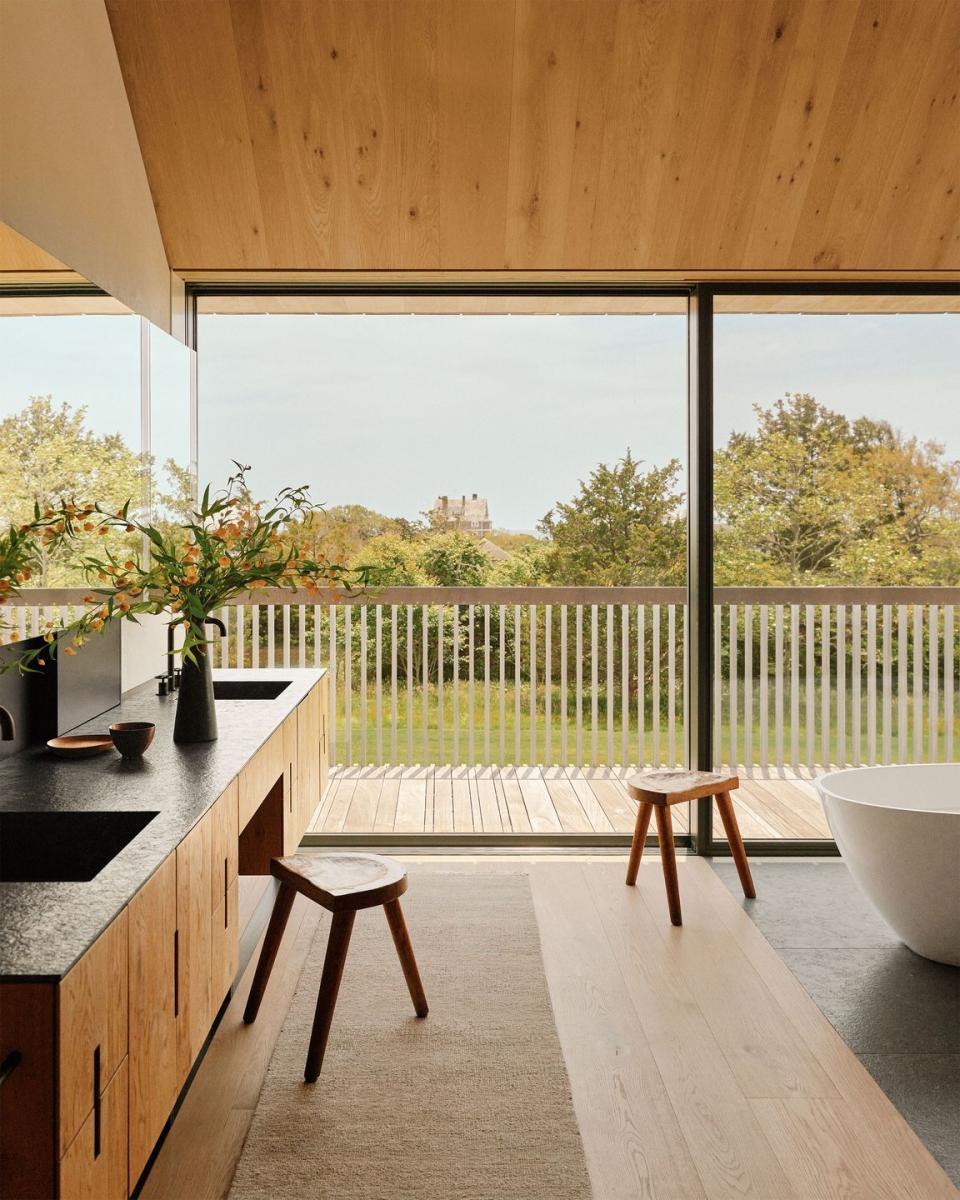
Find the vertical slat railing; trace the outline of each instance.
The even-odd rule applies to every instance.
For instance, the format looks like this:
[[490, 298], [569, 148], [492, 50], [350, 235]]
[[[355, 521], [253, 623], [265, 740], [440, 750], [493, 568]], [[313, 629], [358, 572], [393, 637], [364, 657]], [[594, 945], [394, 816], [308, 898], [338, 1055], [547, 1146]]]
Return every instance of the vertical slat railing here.
[[[341, 605], [277, 601], [269, 597], [217, 609], [229, 632], [215, 658], [220, 667], [327, 666], [331, 682], [331, 752], [334, 762], [378, 763], [422, 761], [550, 764], [671, 767], [681, 760], [687, 709], [685, 678], [686, 622], [676, 599], [607, 599], [598, 588], [567, 599], [518, 587], [507, 602], [493, 604], [469, 590], [421, 601], [368, 597]], [[718, 762], [743, 770], [816, 772], [837, 765], [946, 761], [957, 752], [957, 594], [847, 589], [835, 599], [820, 600], [803, 588], [793, 601], [785, 588], [766, 598], [760, 590], [739, 589], [735, 600], [716, 600], [714, 653], [715, 721], [713, 732]], [[8, 605], [8, 626], [27, 637], [68, 611], [59, 604]]]

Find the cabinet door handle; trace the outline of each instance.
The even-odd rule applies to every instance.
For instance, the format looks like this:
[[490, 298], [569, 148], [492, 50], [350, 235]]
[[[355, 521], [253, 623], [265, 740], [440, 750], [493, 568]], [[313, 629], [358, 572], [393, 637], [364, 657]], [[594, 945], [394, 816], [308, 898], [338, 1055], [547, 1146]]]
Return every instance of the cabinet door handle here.
[[179, 1016], [179, 929], [174, 931], [173, 957], [174, 967], [174, 1014], [175, 1018]]
[[2, 1085], [22, 1060], [22, 1053], [18, 1050], [14, 1049], [5, 1057], [0, 1065], [0, 1085]]
[[228, 909], [228, 858], [225, 856], [224, 863], [224, 929], [228, 928], [229, 924]]
[[101, 1048], [99, 1044], [94, 1048], [93, 1061], [93, 1103], [94, 1125], [94, 1159], [98, 1158], [101, 1151], [101, 1101], [100, 1097], [101, 1089], [100, 1083], [101, 1077]]

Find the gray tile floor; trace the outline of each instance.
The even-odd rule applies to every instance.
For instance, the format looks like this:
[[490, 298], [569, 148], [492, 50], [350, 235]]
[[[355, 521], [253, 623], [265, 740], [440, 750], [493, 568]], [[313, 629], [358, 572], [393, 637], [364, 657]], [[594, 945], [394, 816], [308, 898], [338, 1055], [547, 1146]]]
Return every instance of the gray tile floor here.
[[716, 859], [714, 869], [838, 1031], [955, 1182], [960, 1187], [960, 970], [923, 959], [906, 948], [860, 892], [843, 863], [769, 862], [754, 860], [751, 865], [757, 889], [757, 901], [744, 901], [733, 863]]

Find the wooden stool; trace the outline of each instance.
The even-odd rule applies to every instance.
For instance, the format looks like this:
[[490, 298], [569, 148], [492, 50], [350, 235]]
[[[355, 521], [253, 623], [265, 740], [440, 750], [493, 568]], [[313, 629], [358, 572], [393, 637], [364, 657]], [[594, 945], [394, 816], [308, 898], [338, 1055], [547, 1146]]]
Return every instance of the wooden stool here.
[[428, 1007], [399, 900], [408, 887], [405, 869], [393, 860], [376, 854], [353, 853], [299, 854], [271, 861], [271, 872], [281, 882], [243, 1017], [247, 1025], [255, 1021], [297, 891], [333, 913], [304, 1075], [307, 1082], [314, 1083], [320, 1073], [356, 912], [369, 907], [383, 906], [417, 1016], [426, 1018]]
[[656, 812], [658, 838], [671, 921], [674, 926], [682, 926], [682, 919], [670, 806], [677, 803], [714, 795], [745, 896], [754, 899], [756, 895], [730, 792], [739, 786], [738, 776], [679, 770], [640, 772], [627, 780], [626, 786], [629, 793], [639, 804], [626, 878], [627, 886], [635, 885], [651, 815]]

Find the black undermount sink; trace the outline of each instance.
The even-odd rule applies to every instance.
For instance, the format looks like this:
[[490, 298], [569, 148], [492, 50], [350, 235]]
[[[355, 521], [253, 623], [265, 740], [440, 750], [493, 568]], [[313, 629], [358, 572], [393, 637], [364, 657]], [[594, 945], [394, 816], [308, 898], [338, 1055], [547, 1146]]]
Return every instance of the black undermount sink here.
[[79, 811], [75, 812], [0, 812], [0, 882], [78, 882], [91, 880], [158, 815], [157, 811]]
[[242, 680], [233, 680], [229, 681], [213, 681], [214, 700], [274, 700], [290, 685], [290, 681]]

